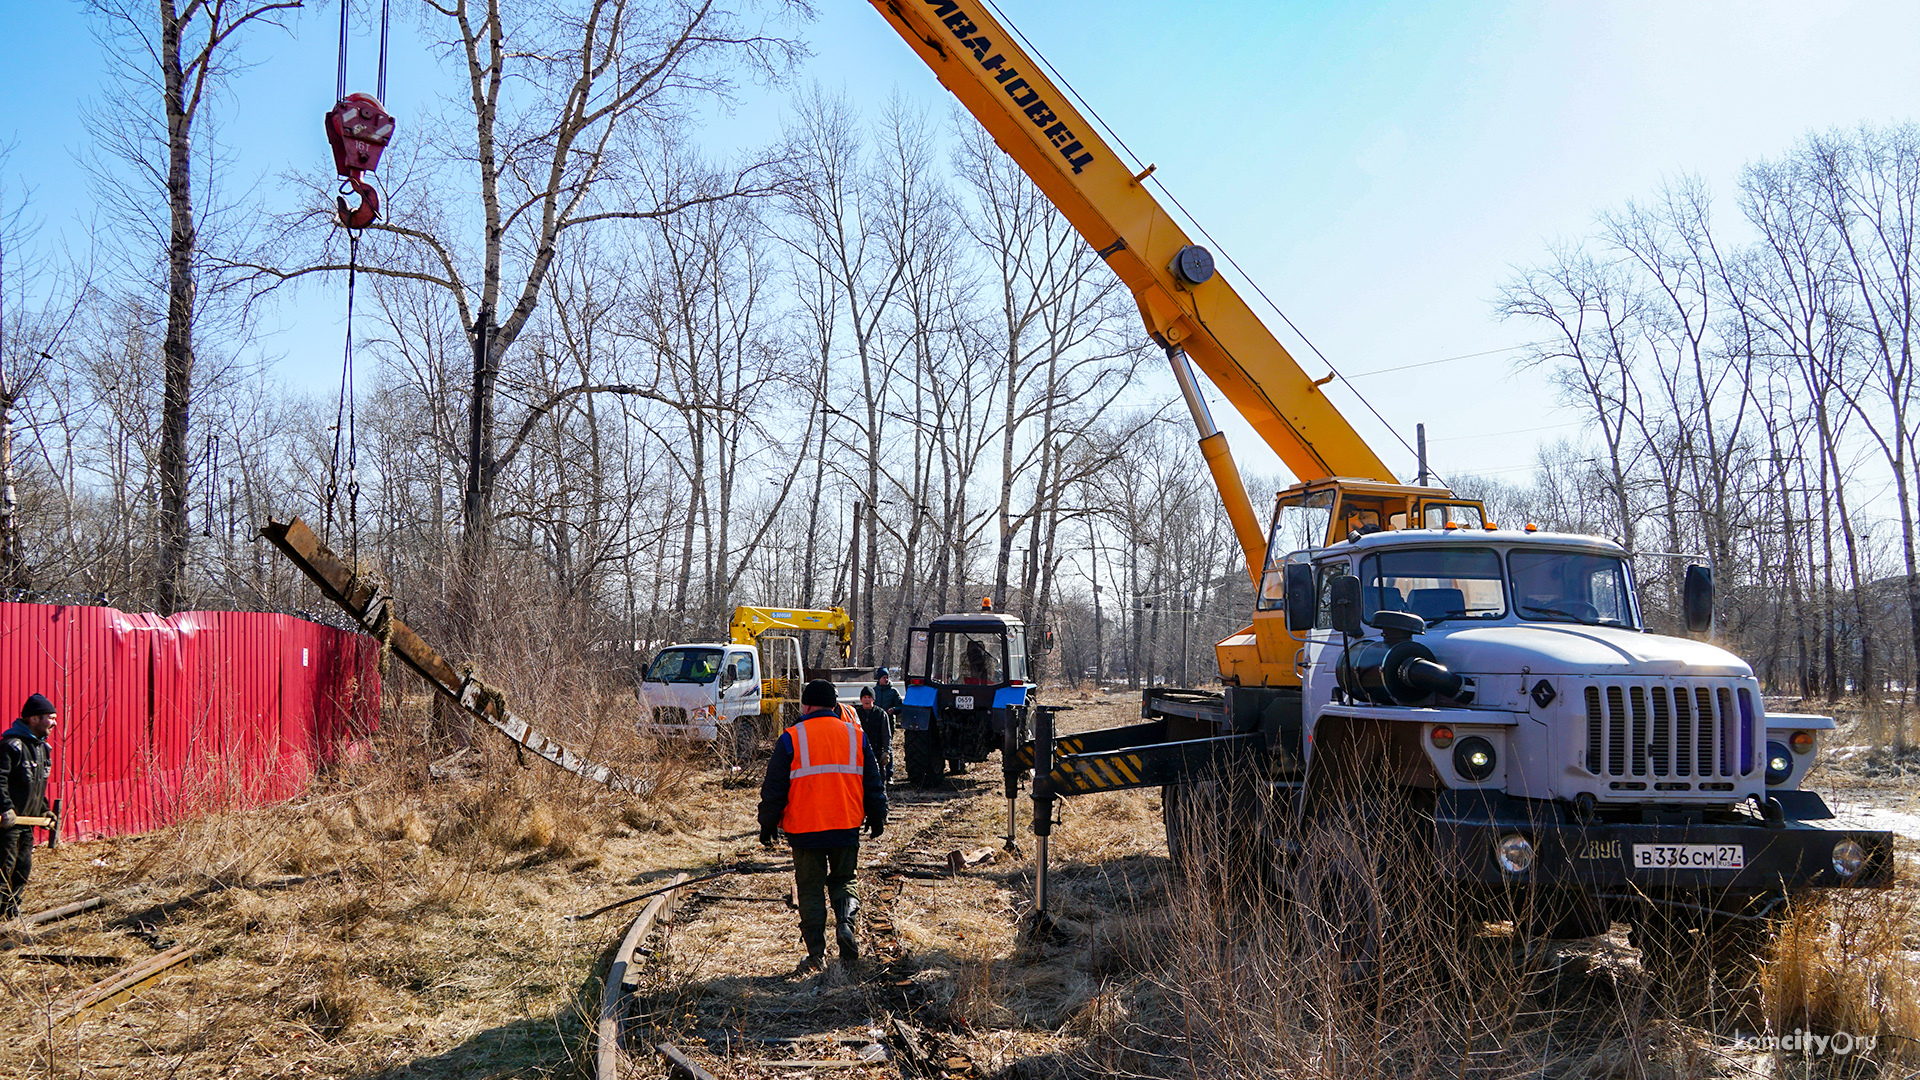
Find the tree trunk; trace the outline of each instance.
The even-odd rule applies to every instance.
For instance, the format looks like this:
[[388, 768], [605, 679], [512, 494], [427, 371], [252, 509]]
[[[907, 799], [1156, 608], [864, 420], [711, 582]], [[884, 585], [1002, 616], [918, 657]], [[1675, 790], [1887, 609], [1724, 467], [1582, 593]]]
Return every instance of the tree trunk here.
[[168, 144], [167, 182], [170, 228], [167, 250], [167, 321], [163, 347], [164, 387], [161, 443], [158, 457], [160, 496], [155, 608], [162, 616], [176, 613], [184, 599], [188, 543], [187, 515], [189, 407], [193, 374], [194, 256], [196, 239], [193, 219], [190, 112], [188, 108], [181, 50], [183, 25], [173, 0], [161, 0], [161, 56], [164, 108]]

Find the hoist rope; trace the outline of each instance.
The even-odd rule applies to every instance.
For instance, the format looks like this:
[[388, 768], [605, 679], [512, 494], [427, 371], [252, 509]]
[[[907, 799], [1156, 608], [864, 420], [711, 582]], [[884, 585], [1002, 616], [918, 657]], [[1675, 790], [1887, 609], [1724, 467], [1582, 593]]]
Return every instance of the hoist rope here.
[[[347, 97], [348, 54], [350, 34], [350, 5], [353, 0], [341, 0], [339, 39], [336, 78], [336, 101]], [[380, 24], [376, 99], [385, 104], [387, 95], [388, 49], [391, 0], [382, 0]]]
[[330, 531], [338, 498], [340, 463], [343, 439], [346, 449], [348, 480], [347, 494], [349, 503], [346, 523], [351, 537], [350, 558], [357, 561], [358, 532], [357, 505], [359, 486], [357, 467], [356, 395], [354, 386], [353, 343], [353, 316], [358, 257], [359, 231], [349, 230], [349, 275], [347, 287], [346, 328], [343, 356], [343, 370], [334, 431], [334, 441], [330, 465], [323, 522]]
[[340, 11], [340, 22], [337, 67], [337, 81], [336, 100], [344, 99], [346, 95], [349, 30], [349, 8], [350, 0], [341, 0]]
[[382, 0], [377, 81], [377, 97], [384, 105], [387, 98], [387, 82], [388, 34], [390, 18], [390, 0]]

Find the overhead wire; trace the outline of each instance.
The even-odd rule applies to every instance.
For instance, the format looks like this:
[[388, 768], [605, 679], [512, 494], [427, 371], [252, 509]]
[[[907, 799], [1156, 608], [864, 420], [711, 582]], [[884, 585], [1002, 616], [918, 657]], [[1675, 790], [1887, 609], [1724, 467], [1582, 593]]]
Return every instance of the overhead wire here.
[[1498, 354], [1513, 352], [1523, 349], [1537, 347], [1552, 342], [1539, 342], [1523, 343], [1508, 347], [1452, 356], [1438, 359], [1356, 373], [1350, 378], [1362, 378], [1420, 368]]

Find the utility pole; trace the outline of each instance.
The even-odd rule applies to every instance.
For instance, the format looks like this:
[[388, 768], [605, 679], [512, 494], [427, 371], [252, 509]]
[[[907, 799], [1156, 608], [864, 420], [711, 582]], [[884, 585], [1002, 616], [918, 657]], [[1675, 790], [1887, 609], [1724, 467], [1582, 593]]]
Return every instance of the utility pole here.
[[1094, 639], [1095, 656], [1094, 677], [1097, 685], [1104, 677], [1104, 662], [1102, 616], [1100, 590], [1098, 579], [1098, 567], [1099, 555], [1091, 522], [1088, 523], [1088, 547], [1090, 563], [1090, 575], [1093, 593]]
[[1182, 605], [1181, 651], [1180, 664], [1180, 686], [1188, 686], [1188, 664], [1192, 595], [1190, 591], [1183, 591], [1181, 595]]
[[1418, 476], [1416, 482], [1418, 486], [1427, 486], [1429, 474], [1426, 434], [1424, 423], [1416, 424], [1416, 438], [1418, 465]]
[[859, 621], [861, 581], [860, 572], [862, 537], [860, 532], [864, 503], [857, 501], [853, 505], [848, 590], [848, 616], [850, 633], [856, 637], [849, 649], [850, 657], [859, 655], [858, 646], [870, 646], [870, 641], [858, 641], [860, 625]]

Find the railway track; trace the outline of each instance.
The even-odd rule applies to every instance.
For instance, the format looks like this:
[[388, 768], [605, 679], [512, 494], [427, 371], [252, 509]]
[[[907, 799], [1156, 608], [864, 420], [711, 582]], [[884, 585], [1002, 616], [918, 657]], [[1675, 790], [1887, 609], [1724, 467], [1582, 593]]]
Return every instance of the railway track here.
[[[685, 985], [674, 956], [675, 934], [683, 936], [703, 919], [763, 923], [791, 942], [794, 916], [786, 895], [680, 874], [623, 928], [611, 949], [595, 1025], [595, 1080], [627, 1080], [664, 1075], [682, 1080], [718, 1080], [791, 1069], [829, 1075], [902, 1077], [908, 1080], [976, 1080], [982, 1074], [972, 1059], [942, 1032], [939, 1013], [914, 980], [915, 962], [899, 935], [894, 912], [905, 880], [953, 875], [953, 859], [923, 856], [963, 808], [952, 804], [906, 836], [885, 861], [862, 868], [861, 964], [850, 973], [831, 963], [826, 972], [803, 978], [783, 976], [722, 976], [718, 981], [747, 984], [751, 1005], [742, 1009], [737, 999]], [[786, 865], [742, 870], [786, 882]]]

